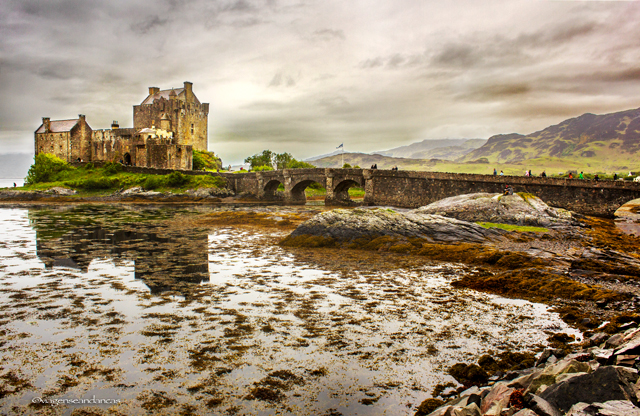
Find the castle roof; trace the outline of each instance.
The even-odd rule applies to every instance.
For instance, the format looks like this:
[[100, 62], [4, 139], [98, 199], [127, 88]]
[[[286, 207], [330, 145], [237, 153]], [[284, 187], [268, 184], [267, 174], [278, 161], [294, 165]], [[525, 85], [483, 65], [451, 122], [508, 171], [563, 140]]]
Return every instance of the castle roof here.
[[142, 103], [142, 105], [148, 104], [152, 104], [156, 100], [163, 98], [169, 100], [171, 95], [175, 95], [180, 96], [184, 92], [184, 88], [176, 88], [178, 89], [163, 90], [156, 93], [147, 97]]
[[[68, 132], [78, 123], [80, 119], [72, 119], [68, 120], [50, 120], [50, 132], [56, 133], [63, 132]], [[45, 133], [45, 129], [44, 124], [41, 124], [39, 128], [36, 131], [36, 133]]]

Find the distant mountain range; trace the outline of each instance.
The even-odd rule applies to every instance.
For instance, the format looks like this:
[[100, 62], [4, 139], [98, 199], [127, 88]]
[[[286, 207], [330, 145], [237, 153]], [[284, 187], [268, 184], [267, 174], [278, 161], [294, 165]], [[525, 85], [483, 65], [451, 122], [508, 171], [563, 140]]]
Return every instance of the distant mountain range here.
[[400, 158], [385, 156], [378, 154], [354, 153], [344, 153], [344, 160], [342, 154], [334, 155], [317, 159], [311, 162], [314, 165], [321, 168], [335, 168], [342, 167], [343, 160], [353, 167], [358, 166], [362, 168], [370, 168], [373, 164], [377, 164], [378, 169], [389, 169], [396, 166], [400, 169], [405, 170], [430, 170], [440, 161], [436, 160], [418, 159], [404, 158]]
[[408, 145], [395, 148], [380, 152], [373, 152], [387, 157], [388, 156], [417, 159], [434, 159], [455, 160], [480, 147], [486, 143], [486, 139], [448, 139], [426, 140]]
[[503, 134], [490, 137], [484, 145], [466, 154], [457, 160], [460, 162], [476, 161], [484, 157], [490, 163], [516, 163], [554, 158], [602, 166], [639, 165], [640, 147], [640, 108], [615, 113], [596, 115], [588, 113], [565, 121], [528, 135], [516, 134]]
[[[450, 168], [454, 162], [462, 170], [479, 170], [478, 164], [509, 165], [526, 165], [530, 167], [562, 167], [567, 168], [585, 167], [591, 170], [613, 171], [640, 168], [640, 108], [626, 111], [600, 115], [587, 113], [527, 135], [515, 133], [495, 135], [486, 140], [480, 139], [451, 139], [427, 140], [367, 155], [360, 153], [345, 153], [344, 158], [345, 163], [367, 167], [377, 162], [379, 168], [395, 167], [421, 170], [434, 169], [436, 164], [449, 164], [442, 167]], [[340, 167], [341, 159], [338, 152], [309, 159], [315, 165], [322, 167]], [[470, 163], [477, 167], [462, 168], [461, 165]]]
[[[371, 152], [370, 155], [378, 155], [396, 158], [421, 159], [431, 159], [454, 160], [461, 157], [486, 143], [487, 139], [436, 139], [432, 140], [428, 139], [408, 145], [394, 148], [388, 150]], [[342, 149], [333, 152], [305, 159], [306, 162], [311, 162], [336, 155], [342, 155]], [[363, 155], [364, 153], [345, 153], [345, 155], [350, 154], [354, 154]]]

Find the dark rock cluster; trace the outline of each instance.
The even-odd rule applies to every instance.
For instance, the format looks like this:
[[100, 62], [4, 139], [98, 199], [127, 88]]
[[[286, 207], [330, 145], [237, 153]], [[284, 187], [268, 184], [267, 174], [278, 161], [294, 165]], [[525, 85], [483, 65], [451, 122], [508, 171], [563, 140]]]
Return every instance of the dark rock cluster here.
[[631, 322], [623, 332], [610, 336], [604, 333], [596, 333], [582, 343], [579, 351], [564, 356], [563, 349], [546, 349], [540, 354], [534, 367], [522, 370], [495, 374], [486, 386], [474, 386], [462, 392], [458, 396], [432, 411], [434, 399], [427, 399], [418, 409], [416, 416], [587, 416], [640, 416], [639, 400], [640, 384], [638, 372], [640, 365], [640, 328]]

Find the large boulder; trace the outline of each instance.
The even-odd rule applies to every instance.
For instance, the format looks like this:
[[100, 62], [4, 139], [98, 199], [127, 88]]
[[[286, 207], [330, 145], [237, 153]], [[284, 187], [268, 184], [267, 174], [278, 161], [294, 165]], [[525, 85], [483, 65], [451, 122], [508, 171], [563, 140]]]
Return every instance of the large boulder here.
[[559, 409], [561, 411], [566, 413], [574, 404], [582, 402], [589, 403], [604, 402], [614, 400], [621, 400], [630, 401], [637, 405], [637, 400], [633, 385], [631, 381], [634, 377], [630, 373], [631, 370], [627, 368], [614, 366], [605, 366], [598, 369], [592, 373], [577, 376], [557, 384], [550, 386], [541, 393], [540, 397]]
[[531, 410], [535, 411], [536, 414], [540, 416], [561, 416], [560, 411], [554, 406], [545, 400], [538, 396], [534, 394], [526, 394], [525, 399], [527, 405]]
[[418, 209], [420, 213], [440, 215], [465, 221], [476, 222], [487, 222], [548, 227], [571, 225], [577, 223], [568, 210], [550, 207], [540, 199], [530, 194], [519, 194], [507, 195], [487, 193], [476, 193], [447, 198]]
[[371, 209], [357, 208], [352, 210], [342, 209], [337, 209], [319, 214], [301, 224], [290, 236], [294, 237], [300, 235], [311, 235], [328, 237], [338, 241], [349, 241], [360, 237], [385, 236], [419, 237], [434, 242], [485, 242], [490, 237], [497, 238], [501, 235], [498, 231], [484, 228], [476, 224], [451, 218], [424, 213], [417, 210], [400, 212], [389, 209]]
[[480, 409], [483, 415], [499, 416], [504, 408], [507, 408], [512, 394], [515, 389], [508, 387], [507, 383], [501, 382], [495, 384], [489, 393], [482, 401]]
[[590, 404], [586, 403], [578, 403], [572, 406], [566, 416], [640, 416], [640, 409], [628, 401], [609, 401], [604, 403], [594, 403]]
[[565, 359], [547, 367], [538, 375], [533, 378], [526, 391], [530, 393], [535, 393], [539, 390], [541, 386], [550, 386], [559, 381], [558, 378], [562, 375], [574, 373], [586, 373], [590, 371], [590, 366], [586, 363], [571, 359]]
[[68, 196], [77, 194], [77, 191], [70, 189], [62, 187], [53, 187], [44, 192], [50, 194], [64, 196]]

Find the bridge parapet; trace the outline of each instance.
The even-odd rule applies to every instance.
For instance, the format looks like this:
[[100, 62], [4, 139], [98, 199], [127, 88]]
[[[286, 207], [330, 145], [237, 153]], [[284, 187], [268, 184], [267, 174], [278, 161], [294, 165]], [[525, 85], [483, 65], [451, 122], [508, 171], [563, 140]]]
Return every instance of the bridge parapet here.
[[539, 197], [551, 206], [563, 208], [589, 215], [612, 216], [616, 209], [632, 199], [640, 198], [640, 183], [629, 181], [599, 181], [578, 179], [533, 177], [434, 172], [401, 171], [362, 169], [317, 169], [300, 169], [223, 175], [235, 184], [235, 192], [248, 192], [260, 197], [269, 199], [271, 195], [265, 191], [266, 184], [276, 185], [283, 184], [285, 188], [283, 197], [286, 203], [304, 203], [304, 188], [313, 182], [318, 182], [327, 188], [326, 204], [349, 204], [348, 188], [352, 186], [359, 186], [365, 189], [364, 204], [369, 205], [385, 205], [409, 208], [422, 206], [450, 196], [480, 192], [501, 193], [507, 184], [512, 186], [515, 192], [527, 192]]

